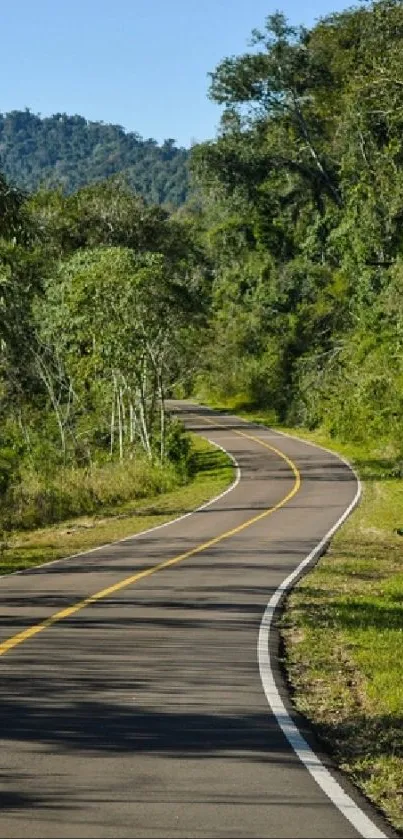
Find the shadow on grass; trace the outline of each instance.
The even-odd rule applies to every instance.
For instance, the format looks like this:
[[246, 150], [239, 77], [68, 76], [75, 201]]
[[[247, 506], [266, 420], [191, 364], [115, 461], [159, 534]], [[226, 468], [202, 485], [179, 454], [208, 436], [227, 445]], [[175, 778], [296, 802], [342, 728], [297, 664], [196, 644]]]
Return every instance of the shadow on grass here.
[[188, 464], [189, 475], [192, 477], [199, 473], [209, 472], [214, 473], [219, 470], [227, 469], [231, 468], [232, 464], [224, 459], [224, 455], [220, 451], [204, 452], [197, 451], [192, 453]]
[[[316, 629], [321, 627], [334, 630], [345, 631], [363, 630], [392, 631], [403, 632], [403, 586], [401, 593], [397, 592], [391, 593], [389, 597], [381, 600], [378, 594], [364, 594], [356, 597], [352, 595], [336, 595], [321, 604], [317, 600], [327, 594], [325, 591], [304, 585], [302, 591], [304, 600], [298, 607], [303, 613], [304, 622]], [[362, 575], [362, 579], [368, 579], [368, 575]]]
[[403, 758], [403, 715], [388, 714], [371, 717], [361, 714], [355, 714], [340, 722], [322, 723], [317, 723], [317, 731], [319, 736], [326, 744], [333, 755], [342, 752], [343, 760], [349, 760], [365, 758], [366, 768], [363, 772], [370, 777], [373, 771], [373, 767], [379, 758], [384, 757]]
[[403, 462], [401, 458], [397, 457], [394, 459], [374, 458], [370, 459], [358, 458], [355, 461], [355, 466], [359, 469], [361, 477], [365, 480], [381, 481], [388, 480], [395, 480], [403, 477]]

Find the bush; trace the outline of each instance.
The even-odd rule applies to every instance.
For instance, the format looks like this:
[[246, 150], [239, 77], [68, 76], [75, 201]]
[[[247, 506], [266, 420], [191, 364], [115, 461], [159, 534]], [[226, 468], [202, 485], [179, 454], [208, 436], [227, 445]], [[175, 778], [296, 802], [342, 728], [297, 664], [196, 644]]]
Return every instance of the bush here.
[[181, 471], [186, 470], [189, 459], [191, 447], [190, 437], [185, 431], [183, 424], [175, 418], [169, 418], [168, 428], [166, 436], [166, 456], [176, 467], [180, 467]]
[[19, 474], [17, 453], [12, 448], [4, 447], [0, 449], [0, 496], [4, 497], [6, 494], [11, 483], [17, 481]]
[[51, 480], [32, 469], [25, 469], [18, 484], [10, 486], [6, 495], [3, 513], [4, 526], [7, 530], [28, 529], [47, 525], [76, 516], [94, 514], [100, 511], [115, 507], [125, 502], [159, 494], [168, 491], [180, 483], [181, 477], [180, 472], [170, 463], [164, 464], [152, 463], [142, 456], [123, 463], [114, 462], [85, 469], [75, 468], [60, 468]]

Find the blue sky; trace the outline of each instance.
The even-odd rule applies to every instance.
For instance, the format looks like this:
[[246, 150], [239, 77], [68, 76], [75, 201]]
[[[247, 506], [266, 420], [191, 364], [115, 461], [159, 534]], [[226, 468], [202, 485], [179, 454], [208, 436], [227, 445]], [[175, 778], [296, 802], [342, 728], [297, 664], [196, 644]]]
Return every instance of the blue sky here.
[[45, 116], [57, 112], [78, 113], [89, 119], [117, 123], [146, 137], [154, 137], [159, 141], [172, 136], [182, 146], [214, 136], [221, 110], [207, 99], [208, 75], [223, 57], [245, 52], [252, 28], [262, 26], [266, 16], [280, 8], [292, 22], [310, 25], [323, 15], [352, 5], [344, 0], [312, 0], [307, 5], [291, 0], [272, 3], [268, 0], [107, 0], [68, 0], [59, 4], [53, 0], [21, 0], [3, 5], [1, 20], [2, 46], [0, 56], [1, 97], [0, 112], [26, 108]]

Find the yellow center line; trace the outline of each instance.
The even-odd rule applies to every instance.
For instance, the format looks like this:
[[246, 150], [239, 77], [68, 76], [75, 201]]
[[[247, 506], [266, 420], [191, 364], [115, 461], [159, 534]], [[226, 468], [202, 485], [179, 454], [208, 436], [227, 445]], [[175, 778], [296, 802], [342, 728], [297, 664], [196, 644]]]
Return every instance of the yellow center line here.
[[[301, 483], [300, 473], [295, 463], [282, 452], [259, 438], [232, 428], [232, 432], [253, 441], [275, 453], [287, 463], [294, 475], [295, 479], [293, 487], [277, 504], [252, 517], [245, 522], [213, 538], [190, 550], [130, 576], [53, 614], [48, 618], [12, 636], [0, 644], [0, 656], [46, 629], [63, 620], [70, 617], [85, 608], [137, 582], [158, 572], [175, 565], [241, 532], [255, 523], [269, 516], [285, 505], [299, 490]], [[216, 421], [203, 418], [207, 422], [217, 425]], [[221, 429], [227, 429], [222, 424]]]

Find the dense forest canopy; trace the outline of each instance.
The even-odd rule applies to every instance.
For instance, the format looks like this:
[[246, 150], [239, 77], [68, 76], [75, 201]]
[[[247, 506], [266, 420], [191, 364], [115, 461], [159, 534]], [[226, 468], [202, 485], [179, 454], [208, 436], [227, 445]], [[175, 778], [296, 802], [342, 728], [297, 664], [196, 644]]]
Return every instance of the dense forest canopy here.
[[69, 193], [81, 187], [104, 179], [119, 173], [149, 203], [180, 205], [185, 201], [188, 193], [188, 150], [176, 147], [174, 139], [167, 139], [161, 146], [153, 139], [142, 139], [137, 133], [127, 132], [120, 126], [87, 120], [81, 116], [70, 116], [60, 113], [44, 119], [28, 110], [0, 114], [0, 167], [6, 176], [22, 189], [32, 191], [41, 186], [49, 188], [58, 187]]
[[211, 348], [202, 377], [205, 387], [214, 389], [219, 397], [242, 395], [246, 401], [269, 405], [283, 421], [314, 425], [325, 424], [332, 433], [358, 439], [380, 436], [392, 437], [401, 452], [403, 448], [403, 85], [401, 57], [403, 53], [403, 4], [398, 0], [383, 0], [322, 19], [312, 30], [291, 27], [280, 13], [268, 17], [263, 31], [255, 31], [250, 52], [223, 60], [212, 75], [211, 98], [224, 106], [219, 137], [194, 149], [192, 168], [205, 197], [204, 222], [208, 249], [215, 266], [210, 323]]

